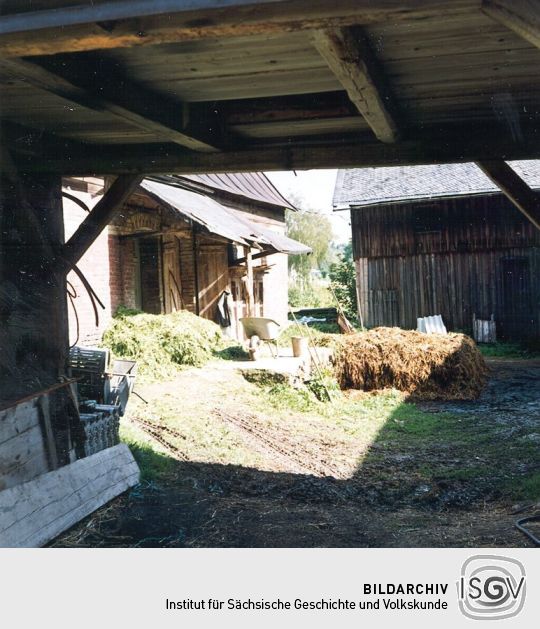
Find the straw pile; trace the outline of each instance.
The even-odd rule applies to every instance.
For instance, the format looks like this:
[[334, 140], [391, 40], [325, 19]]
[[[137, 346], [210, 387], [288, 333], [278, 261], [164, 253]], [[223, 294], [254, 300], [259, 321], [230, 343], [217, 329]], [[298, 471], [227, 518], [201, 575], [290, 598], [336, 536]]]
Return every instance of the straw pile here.
[[366, 391], [388, 388], [394, 388], [408, 393], [415, 398], [426, 399], [457, 399], [464, 400], [477, 398], [485, 383], [487, 369], [482, 356], [473, 340], [464, 334], [431, 335], [394, 328], [380, 327], [368, 332], [347, 336], [335, 359], [336, 375], [342, 389], [358, 389]]

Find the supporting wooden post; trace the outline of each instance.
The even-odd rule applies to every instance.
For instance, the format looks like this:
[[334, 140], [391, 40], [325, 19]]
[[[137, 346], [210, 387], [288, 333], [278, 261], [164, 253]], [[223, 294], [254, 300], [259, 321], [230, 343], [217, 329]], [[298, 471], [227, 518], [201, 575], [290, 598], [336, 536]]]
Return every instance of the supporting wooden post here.
[[56, 382], [64, 372], [68, 348], [68, 330], [65, 274], [50, 271], [53, 253], [64, 242], [64, 234], [60, 175], [42, 176], [27, 176], [13, 172], [9, 179], [0, 181], [0, 232], [3, 236], [0, 252], [0, 398], [9, 399], [43, 388]]
[[60, 257], [56, 269], [66, 272], [75, 265], [103, 230], [110, 222], [142, 180], [143, 175], [122, 175], [117, 178], [91, 212], [80, 225], [67, 243], [60, 249]]
[[250, 246], [244, 247], [246, 264], [246, 277], [245, 281], [246, 291], [246, 299], [247, 313], [249, 317], [254, 316], [254, 282], [253, 263], [253, 259]]
[[200, 305], [199, 284], [200, 286], [199, 277], [199, 273], [198, 256], [199, 252], [197, 240], [197, 227], [196, 223], [192, 222], [192, 252], [193, 258], [194, 280], [195, 306], [195, 314], [200, 316]]
[[523, 179], [503, 160], [488, 160], [476, 162], [478, 166], [512, 202], [535, 226], [538, 229], [540, 229], [540, 195], [535, 190], [531, 189]]

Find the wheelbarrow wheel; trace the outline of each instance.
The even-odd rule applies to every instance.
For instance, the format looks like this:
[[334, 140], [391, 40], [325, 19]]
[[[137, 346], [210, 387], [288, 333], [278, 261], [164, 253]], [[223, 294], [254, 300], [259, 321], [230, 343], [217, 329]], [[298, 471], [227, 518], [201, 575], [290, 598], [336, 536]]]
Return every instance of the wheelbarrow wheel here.
[[248, 349], [250, 358], [250, 360], [256, 361], [258, 357], [258, 350], [262, 344], [260, 339], [258, 335], [252, 335], [249, 340], [249, 345]]

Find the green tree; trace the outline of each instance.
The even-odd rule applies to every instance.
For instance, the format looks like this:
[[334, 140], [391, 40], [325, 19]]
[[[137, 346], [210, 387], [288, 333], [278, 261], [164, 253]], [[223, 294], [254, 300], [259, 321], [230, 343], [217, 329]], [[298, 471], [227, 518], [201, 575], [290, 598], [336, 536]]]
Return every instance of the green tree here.
[[[331, 244], [333, 233], [329, 217], [320, 212], [300, 208], [297, 212], [288, 211], [286, 216], [287, 230], [288, 236], [308, 246], [312, 249], [311, 255], [289, 255], [289, 268], [294, 270], [302, 282], [309, 282], [311, 269], [319, 269], [323, 271], [327, 268], [331, 258]], [[302, 202], [295, 199], [294, 204], [301, 208]]]
[[358, 311], [356, 285], [356, 276], [352, 250], [352, 243], [348, 243], [339, 256], [339, 260], [330, 266], [329, 274], [331, 286], [341, 307], [344, 311], [346, 316], [353, 321], [357, 321]]

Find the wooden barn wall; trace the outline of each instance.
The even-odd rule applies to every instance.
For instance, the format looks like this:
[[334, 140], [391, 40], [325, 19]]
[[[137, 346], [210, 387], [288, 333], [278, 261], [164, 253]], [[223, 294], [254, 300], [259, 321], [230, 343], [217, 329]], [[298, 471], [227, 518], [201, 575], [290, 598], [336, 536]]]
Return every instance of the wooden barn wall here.
[[[425, 254], [377, 258], [363, 258], [356, 260], [357, 282], [361, 316], [368, 327], [383, 325], [415, 329], [418, 317], [441, 314], [449, 330], [471, 330], [473, 313], [479, 318], [488, 318], [494, 313], [499, 334], [511, 338], [540, 336], [540, 247], [532, 247], [490, 251], [479, 251], [468, 253]], [[515, 278], [516, 294], [512, 296], [504, 286], [507, 264], [526, 259], [528, 268], [526, 286], [518, 286], [518, 278]]]
[[503, 195], [494, 195], [408, 204], [396, 204], [352, 210], [353, 253], [355, 259], [394, 256], [404, 256], [421, 254], [477, 251], [534, 246], [540, 246], [540, 233]]
[[416, 318], [441, 313], [449, 329], [471, 331], [473, 312], [479, 318], [488, 318], [494, 313], [499, 334], [508, 338], [540, 336], [540, 232], [502, 195], [485, 196], [359, 209], [352, 212], [353, 244], [361, 316], [367, 326], [396, 325], [405, 328], [416, 328]]

